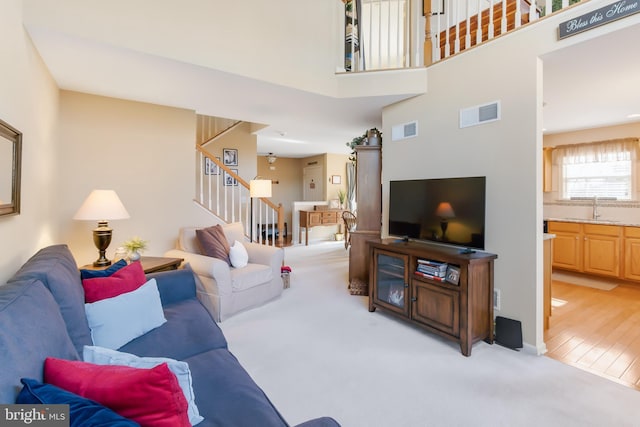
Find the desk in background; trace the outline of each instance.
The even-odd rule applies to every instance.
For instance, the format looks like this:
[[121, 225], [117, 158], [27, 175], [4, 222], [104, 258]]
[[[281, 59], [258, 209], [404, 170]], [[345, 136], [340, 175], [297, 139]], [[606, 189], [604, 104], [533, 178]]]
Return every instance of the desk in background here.
[[308, 239], [309, 229], [318, 226], [323, 226], [336, 225], [342, 223], [342, 210], [338, 209], [327, 209], [325, 210], [301, 210], [299, 217], [299, 242], [302, 243], [302, 228], [305, 228], [305, 245], [308, 245]]

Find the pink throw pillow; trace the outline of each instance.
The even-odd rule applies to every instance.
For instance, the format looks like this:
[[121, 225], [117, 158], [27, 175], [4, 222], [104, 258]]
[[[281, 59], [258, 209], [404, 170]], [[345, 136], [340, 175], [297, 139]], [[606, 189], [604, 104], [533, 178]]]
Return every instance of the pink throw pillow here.
[[140, 262], [136, 261], [117, 271], [110, 276], [104, 277], [85, 279], [82, 282], [85, 294], [85, 303], [91, 303], [113, 297], [136, 290], [146, 282], [146, 277]]
[[188, 405], [175, 375], [169, 369], [166, 362], [150, 369], [136, 368], [124, 366], [99, 365], [83, 362], [52, 358], [46, 358], [44, 366], [44, 381], [48, 383], [97, 402], [107, 407], [124, 417], [137, 422], [142, 426], [167, 427], [190, 427], [187, 410]]

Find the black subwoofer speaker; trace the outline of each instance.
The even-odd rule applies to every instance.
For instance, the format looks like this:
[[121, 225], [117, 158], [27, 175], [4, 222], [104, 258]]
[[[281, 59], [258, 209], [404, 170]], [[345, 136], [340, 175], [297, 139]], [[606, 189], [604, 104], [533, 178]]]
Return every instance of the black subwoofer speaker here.
[[521, 322], [516, 320], [505, 318], [506, 317], [497, 316], [495, 320], [495, 341], [499, 344], [505, 347], [516, 350], [523, 347]]

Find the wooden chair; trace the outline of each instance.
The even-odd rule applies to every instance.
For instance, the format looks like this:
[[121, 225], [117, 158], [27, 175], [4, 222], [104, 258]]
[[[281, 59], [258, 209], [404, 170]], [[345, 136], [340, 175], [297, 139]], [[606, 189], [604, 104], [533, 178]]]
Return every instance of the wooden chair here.
[[352, 212], [348, 211], [344, 211], [342, 214], [342, 218], [345, 224], [345, 249], [349, 249], [348, 248], [350, 244], [350, 240], [351, 232], [355, 229], [356, 225], [356, 216]]

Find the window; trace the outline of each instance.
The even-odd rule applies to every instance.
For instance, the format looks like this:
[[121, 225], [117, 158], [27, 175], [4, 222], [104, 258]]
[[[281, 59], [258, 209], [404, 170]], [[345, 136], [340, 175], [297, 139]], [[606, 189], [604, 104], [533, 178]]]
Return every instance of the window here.
[[638, 139], [634, 138], [586, 144], [580, 144], [557, 147], [554, 151], [555, 162], [558, 167], [561, 185], [560, 190], [560, 197], [564, 199], [592, 197], [596, 196], [600, 198], [614, 198], [618, 200], [635, 200], [635, 175], [638, 146]]

